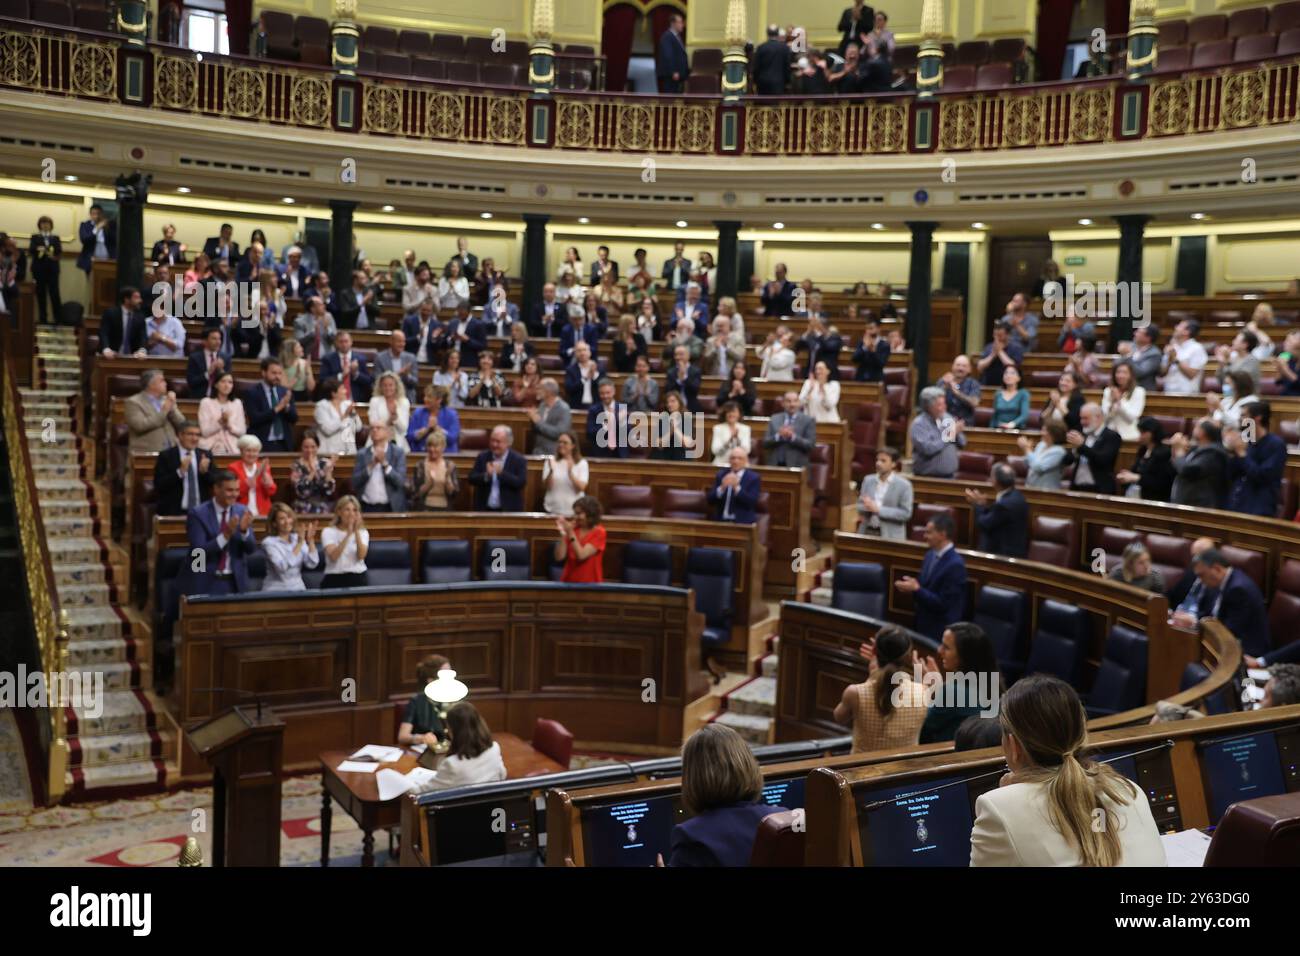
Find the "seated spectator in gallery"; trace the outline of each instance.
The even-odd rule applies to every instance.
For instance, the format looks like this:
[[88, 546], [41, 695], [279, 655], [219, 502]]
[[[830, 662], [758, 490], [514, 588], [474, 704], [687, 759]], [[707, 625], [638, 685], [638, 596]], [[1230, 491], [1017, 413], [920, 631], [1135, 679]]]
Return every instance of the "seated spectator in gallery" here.
[[902, 627], [886, 623], [878, 630], [874, 638], [862, 647], [863, 656], [868, 660], [869, 674], [867, 681], [847, 686], [832, 713], [837, 723], [851, 725], [853, 738], [851, 752], [856, 753], [909, 748], [917, 745], [921, 728], [927, 715], [926, 690], [923, 684], [913, 678], [916, 669], [916, 654], [911, 639]]
[[424, 404], [411, 410], [406, 436], [408, 447], [412, 453], [424, 453], [426, 443], [433, 432], [441, 430], [445, 437], [445, 450], [449, 453], [459, 452], [460, 423], [459, 415], [448, 403], [449, 393], [445, 386], [430, 384], [425, 387], [423, 392]]
[[793, 339], [793, 332], [787, 326], [781, 326], [769, 335], [759, 353], [761, 363], [760, 378], [769, 381], [794, 381], [794, 368], [797, 358], [791, 346]]
[[124, 404], [126, 423], [128, 430], [128, 450], [133, 455], [159, 452], [176, 444], [176, 429], [185, 423], [185, 417], [176, 407], [176, 394], [168, 389], [168, 385], [161, 369], [148, 369], [140, 375], [141, 390], [127, 399]]
[[1019, 430], [1027, 425], [1030, 412], [1030, 391], [1021, 387], [1021, 374], [1016, 366], [1008, 366], [1004, 369], [1002, 386], [994, 395], [993, 409], [989, 427], [1007, 430]]
[[1027, 487], [1048, 490], [1058, 490], [1062, 487], [1063, 470], [1072, 459], [1066, 443], [1067, 432], [1064, 424], [1058, 421], [1047, 421], [1041, 427], [1039, 440], [1035, 445], [1027, 435], [1017, 437], [1017, 444], [1025, 458], [1027, 474], [1025, 483]]
[[1268, 617], [1263, 597], [1257, 585], [1244, 571], [1231, 565], [1225, 555], [1217, 548], [1210, 548], [1195, 556], [1192, 563], [1194, 573], [1203, 587], [1197, 612], [1198, 617], [1215, 617], [1242, 643], [1244, 652], [1254, 657], [1265, 657], [1272, 645]]
[[216, 374], [209, 394], [201, 399], [198, 408], [199, 427], [201, 432], [200, 447], [215, 455], [230, 456], [238, 454], [237, 442], [248, 430], [242, 401], [234, 393], [235, 382], [233, 374], [228, 370]]
[[360, 503], [355, 495], [344, 495], [335, 505], [333, 523], [321, 531], [321, 542], [326, 558], [325, 574], [321, 584], [321, 589], [328, 589], [366, 586], [368, 582], [368, 572], [364, 560], [368, 550], [369, 532], [365, 529]]
[[299, 450], [299, 457], [290, 468], [290, 481], [294, 490], [293, 510], [300, 514], [323, 514], [331, 511], [336, 487], [334, 472], [337, 456], [321, 457], [319, 453], [319, 439], [315, 429], [308, 429], [303, 435]]
[[403, 512], [407, 510], [406, 487], [406, 454], [393, 438], [394, 431], [390, 425], [371, 423], [368, 444], [357, 452], [350, 485], [360, 501], [362, 511], [369, 513]]
[[1067, 369], [1059, 376], [1057, 388], [1051, 390], [1042, 411], [1041, 420], [1046, 421], [1058, 421], [1064, 424], [1068, 432], [1081, 430], [1080, 412], [1086, 401], [1082, 385], [1078, 376], [1072, 369]]
[[585, 411], [595, 403], [598, 397], [597, 383], [601, 377], [601, 370], [593, 352], [586, 342], [582, 341], [575, 346], [574, 359], [565, 372], [565, 386], [568, 405], [572, 409]]
[[196, 559], [201, 551], [203, 559], [186, 562], [182, 574], [185, 580], [184, 593], [188, 595], [221, 595], [250, 592], [252, 588], [247, 573], [247, 557], [258, 549], [252, 529], [254, 517], [250, 511], [238, 502], [239, 480], [229, 469], [215, 469], [212, 478], [212, 498], [188, 511], [186, 523], [188, 546]]
[[670, 391], [664, 394], [664, 410], [651, 434], [652, 448], [650, 457], [655, 460], [678, 461], [686, 461], [690, 452], [696, 447], [696, 438], [690, 426], [690, 413], [686, 408], [679, 392]]
[[854, 379], [861, 382], [879, 382], [884, 380], [884, 372], [889, 359], [890, 349], [887, 341], [881, 334], [878, 320], [873, 315], [866, 318], [863, 335], [853, 355], [853, 362], [857, 368]]
[[1163, 578], [1160, 572], [1152, 567], [1152, 558], [1146, 546], [1141, 541], [1135, 541], [1128, 544], [1124, 549], [1121, 562], [1114, 567], [1107, 576], [1111, 579], [1156, 593], [1163, 594], [1165, 589]]
[[1229, 455], [1221, 442], [1221, 431], [1218, 425], [1207, 419], [1196, 422], [1191, 439], [1179, 432], [1170, 439], [1171, 462], [1175, 475], [1172, 485], [1170, 501], [1175, 504], [1218, 509], [1226, 506], [1229, 487], [1228, 473]]
[[603, 560], [606, 544], [606, 530], [600, 522], [602, 513], [599, 501], [592, 496], [582, 495], [572, 503], [572, 518], [558, 516], [555, 522], [560, 535], [554, 549], [555, 560], [565, 562], [561, 580], [565, 583], [603, 583]]
[[914, 631], [938, 641], [948, 626], [964, 616], [967, 574], [964, 560], [955, 548], [955, 523], [947, 513], [938, 513], [925, 526], [924, 539], [928, 547], [918, 577], [904, 575], [894, 583], [895, 590], [912, 595], [915, 610]]
[[201, 447], [199, 426], [193, 422], [185, 421], [177, 430], [177, 444], [158, 453], [154, 470], [154, 485], [158, 499], [157, 512], [160, 516], [180, 516], [209, 499], [212, 493], [212, 476], [216, 469], [210, 452]]
[[262, 542], [262, 548], [266, 555], [266, 573], [262, 588], [262, 592], [285, 591], [303, 591], [307, 589], [302, 577], [303, 567], [310, 569], [318, 567], [320, 559], [316, 544], [316, 521], [305, 521], [301, 534], [295, 531], [295, 512], [284, 502], [275, 502], [267, 519], [267, 533]]
[[752, 415], [757, 399], [757, 389], [750, 375], [749, 368], [743, 361], [732, 366], [728, 376], [720, 386], [717, 395], [717, 405], [720, 407], [728, 402], [735, 402], [739, 407], [744, 418]]
[[634, 374], [624, 380], [622, 396], [622, 401], [632, 411], [646, 413], [654, 411], [659, 407], [660, 388], [656, 380], [651, 377], [649, 360], [645, 355], [636, 357]]
[[444, 724], [436, 706], [424, 692], [427, 685], [436, 678], [439, 671], [451, 667], [448, 659], [442, 655], [430, 654], [421, 659], [416, 670], [416, 684], [418, 689], [408, 702], [398, 729], [397, 746], [410, 747], [421, 745], [428, 747], [436, 746], [445, 734]]
[[914, 505], [914, 490], [912, 484], [901, 472], [901, 454], [898, 449], [886, 446], [879, 449], [875, 458], [876, 472], [864, 478], [857, 504], [859, 519], [857, 533], [871, 535], [894, 540], [905, 540]]
[[451, 707], [447, 714], [445, 731], [450, 740], [450, 749], [447, 755], [439, 764], [434, 776], [415, 789], [417, 793], [505, 780], [507, 775], [499, 744], [493, 740], [489, 727], [473, 705], [463, 700]]
[[513, 449], [514, 435], [510, 426], [498, 425], [492, 429], [489, 438], [489, 447], [478, 455], [467, 479], [474, 488], [473, 509], [480, 511], [524, 512], [523, 492], [527, 478], [527, 459]]
[[748, 865], [759, 825], [764, 817], [786, 809], [762, 802], [763, 779], [758, 763], [749, 746], [736, 731], [722, 723], [707, 723], [688, 739], [682, 749], [682, 801], [690, 817], [673, 828], [668, 867], [743, 867]]
[[1024, 557], [1028, 549], [1029, 527], [1029, 508], [1023, 493], [1016, 488], [1016, 476], [1014, 468], [1003, 461], [993, 466], [991, 477], [997, 495], [990, 501], [986, 493], [975, 489], [966, 489], [965, 497], [975, 510], [975, 520], [979, 533], [979, 550], [1005, 557]]
[[572, 429], [572, 414], [570, 406], [560, 397], [559, 385], [554, 379], [546, 378], [540, 382], [541, 400], [535, 408], [528, 409], [527, 413], [534, 429], [533, 453], [539, 455], [549, 455], [554, 454], [558, 438]]
[[447, 511], [454, 506], [459, 487], [459, 482], [455, 462], [445, 457], [448, 439], [446, 433], [436, 428], [425, 440], [425, 457], [420, 463], [414, 476], [413, 483], [415, 489], [413, 500], [416, 509], [427, 511]]
[[958, 693], [953, 685], [959, 682], [969, 688], [979, 688], [981, 684], [994, 695], [1000, 692], [1001, 676], [993, 643], [980, 626], [964, 621], [956, 621], [943, 628], [938, 661], [929, 656], [921, 662], [925, 674], [942, 673], [942, 688], [936, 688], [920, 733], [919, 743], [924, 744], [952, 740], [959, 726], [969, 717], [979, 715], [983, 709], [980, 701], [969, 699], [969, 694]]
[[1117, 433], [1103, 425], [1101, 407], [1094, 403], [1087, 403], [1080, 410], [1081, 429], [1067, 432], [1067, 442], [1076, 460], [1075, 468], [1070, 485], [1070, 490], [1107, 495], [1115, 494], [1116, 486], [1114, 468], [1122, 443]]
[[968, 426], [974, 425], [976, 409], [979, 405], [981, 394], [981, 387], [979, 381], [973, 377], [970, 359], [964, 355], [958, 355], [953, 361], [951, 369], [936, 384], [943, 389], [947, 408], [954, 417], [961, 420]]
[[952, 478], [958, 470], [960, 448], [965, 447], [964, 422], [948, 414], [944, 391], [936, 387], [922, 389], [920, 400], [922, 408], [913, 420], [910, 429], [913, 451], [913, 474], [918, 476]]
[[751, 454], [751, 427], [741, 420], [741, 408], [734, 402], [727, 402], [720, 407], [718, 415], [719, 421], [713, 430], [711, 443], [713, 455], [713, 464], [720, 466], [729, 464], [731, 450], [738, 447], [745, 451], [747, 456]]
[[574, 502], [584, 495], [590, 479], [590, 465], [583, 455], [576, 436], [571, 432], [557, 438], [555, 454], [546, 456], [543, 462], [542, 481], [544, 492], [543, 508], [547, 513], [564, 517], [571, 516]]
[[1144, 417], [1138, 421], [1138, 449], [1136, 457], [1130, 468], [1119, 471], [1116, 475], [1117, 483], [1125, 496], [1168, 502], [1171, 496], [1175, 473], [1172, 463], [1170, 446], [1164, 443], [1164, 430], [1160, 422], [1152, 417]]
[[825, 361], [819, 360], [813, 368], [811, 376], [805, 380], [800, 392], [800, 401], [806, 412], [814, 418], [815, 422], [837, 424], [841, 421], [838, 409], [841, 388], [839, 382], [834, 380]]
[[261, 457], [262, 443], [255, 435], [245, 434], [237, 440], [239, 459], [230, 463], [228, 467], [236, 476], [239, 482], [239, 503], [248, 508], [256, 518], [268, 515], [277, 487], [271, 473], [271, 461], [267, 458]]
[[735, 447], [729, 453], [729, 464], [717, 473], [709, 498], [717, 507], [716, 520], [744, 524], [753, 524], [757, 522], [757, 507], [761, 489], [760, 475], [748, 467], [748, 454], [743, 448]]
[[[1267, 402], [1255, 402], [1246, 407], [1243, 412], [1244, 418], [1241, 429], [1224, 433], [1225, 447], [1230, 456], [1228, 469], [1230, 485], [1228, 508], [1236, 512], [1264, 517], [1277, 517], [1288, 452], [1286, 441], [1270, 431], [1271, 407]], [[1247, 440], [1247, 431], [1253, 431], [1252, 440]]]
[[1011, 340], [1009, 328], [1005, 322], [999, 322], [994, 328], [992, 341], [984, 348], [975, 366], [981, 384], [996, 387], [1002, 385], [1004, 369], [1008, 366], [1019, 366], [1023, 360], [1024, 350], [1019, 344]]
[[698, 396], [702, 381], [700, 369], [690, 361], [690, 355], [688, 346], [680, 344], [673, 349], [671, 363], [666, 370], [666, 385], [668, 389], [681, 395], [690, 411], [699, 412]]

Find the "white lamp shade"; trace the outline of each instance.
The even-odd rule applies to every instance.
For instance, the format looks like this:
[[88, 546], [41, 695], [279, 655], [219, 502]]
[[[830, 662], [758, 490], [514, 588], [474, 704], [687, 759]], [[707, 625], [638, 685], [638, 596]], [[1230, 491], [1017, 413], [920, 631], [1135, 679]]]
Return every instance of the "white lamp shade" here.
[[435, 703], [444, 704], [452, 704], [463, 700], [468, 694], [468, 686], [456, 679], [456, 671], [449, 669], [444, 669], [439, 672], [434, 680], [425, 685], [424, 692], [427, 698]]

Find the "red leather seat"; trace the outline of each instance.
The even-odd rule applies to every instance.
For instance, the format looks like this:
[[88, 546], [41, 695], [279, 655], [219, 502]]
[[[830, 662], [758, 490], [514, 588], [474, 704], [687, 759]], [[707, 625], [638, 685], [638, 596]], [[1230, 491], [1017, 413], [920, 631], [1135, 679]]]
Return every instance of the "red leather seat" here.
[[1203, 867], [1294, 867], [1300, 858], [1300, 791], [1242, 801], [1231, 805], [1217, 827], [1203, 863]]
[[1011, 63], [998, 63], [988, 63], [978, 67], [976, 75], [976, 89], [981, 90], [1000, 89], [1011, 85], [1013, 76]]
[[462, 429], [459, 438], [459, 448], [463, 451], [480, 451], [488, 448], [488, 433], [486, 429]]
[[1233, 62], [1236, 41], [1227, 38], [1198, 44], [1193, 53], [1191, 67], [1200, 68], [1220, 66]]
[[1070, 569], [1077, 567], [1078, 555], [1078, 534], [1072, 519], [1037, 515], [1031, 519], [1030, 540], [1028, 554], [1028, 559]]
[[993, 41], [989, 58], [994, 62], [1013, 63], [1021, 58], [1025, 52], [1026, 46], [1025, 41], [1021, 38], [1004, 38]]
[[1263, 553], [1231, 545], [1221, 545], [1219, 549], [1232, 566], [1240, 569], [1247, 574], [1262, 591], [1264, 590], [1264, 573], [1266, 564], [1265, 557]]
[[1175, 46], [1183, 46], [1187, 41], [1187, 21], [1173, 21], [1159, 24], [1158, 29], [1157, 48], [1162, 50]]
[[980, 40], [973, 40], [960, 42], [951, 61], [955, 66], [965, 66], [978, 67], [989, 62], [991, 49], [988, 41]]
[[638, 517], [649, 517], [653, 515], [653, 492], [651, 488], [643, 486], [617, 484], [609, 488], [606, 504], [606, 513], [612, 515]]
[[532, 742], [533, 748], [560, 764], [567, 770], [571, 762], [574, 736], [558, 721], [538, 717], [536, 721]]
[[1211, 14], [1192, 19], [1188, 24], [1187, 42], [1193, 45], [1220, 40], [1226, 36], [1228, 19], [1225, 14]]
[[964, 528], [956, 519], [953, 507], [929, 504], [915, 504], [912, 519], [909, 529], [909, 539], [919, 541], [924, 540], [924, 530], [930, 519], [939, 514], [946, 514], [956, 525], [959, 542], [964, 538]]
[[1290, 559], [1283, 562], [1274, 585], [1274, 590], [1269, 605], [1269, 629], [1275, 646], [1279, 647], [1287, 643], [1294, 636], [1296, 624], [1300, 619], [1300, 560]]
[[975, 427], [988, 428], [992, 418], [992, 409], [988, 407], [977, 407], [975, 411]]
[[706, 492], [702, 490], [669, 488], [664, 490], [662, 500], [662, 516], [670, 518], [707, 519], [710, 513]]
[[943, 76], [943, 90], [960, 92], [974, 89], [976, 76], [975, 67], [967, 65], [961, 66], [955, 66], [944, 69]]
[[1280, 35], [1292, 29], [1300, 28], [1300, 0], [1292, 0], [1273, 7], [1269, 24], [1269, 32]]
[[1184, 71], [1189, 68], [1191, 57], [1189, 47], [1183, 47], [1157, 48], [1157, 70], [1163, 72], [1179, 72]]
[[994, 463], [993, 455], [989, 453], [962, 451], [959, 455], [959, 461], [958, 470], [954, 477], [959, 480], [979, 482], [986, 482], [990, 480], [991, 470]]
[[399, 37], [397, 31], [390, 28], [377, 26], [369, 26], [364, 28], [361, 45], [378, 53], [396, 53], [399, 48]]
[[1300, 53], [1300, 27], [1296, 27], [1285, 31], [1278, 35], [1278, 40], [1276, 50], [1276, 55], [1292, 55]]
[[414, 30], [401, 30], [398, 37], [398, 52], [414, 57], [433, 57], [432, 37], [427, 32]]
[[756, 833], [749, 866], [754, 867], [802, 867], [804, 863], [806, 828], [803, 810], [788, 810], [770, 814], [762, 819]]
[[1277, 37], [1271, 34], [1256, 34], [1237, 38], [1235, 42], [1234, 59], [1239, 62], [1248, 62], [1268, 58], [1275, 54], [1277, 42]]
[[1179, 579], [1191, 561], [1190, 541], [1184, 538], [1154, 533], [1146, 533], [1146, 544], [1151, 555], [1153, 568], [1159, 571], [1168, 586]]
[[1099, 541], [1099, 546], [1104, 550], [1107, 574], [1116, 565], [1121, 563], [1123, 552], [1128, 545], [1142, 540], [1142, 534], [1136, 531], [1108, 527], [1103, 529]]
[[1057, 387], [1061, 376], [1061, 371], [1043, 371], [1039, 370], [1030, 372], [1029, 388], [1034, 389], [1053, 389]]
[[1233, 38], [1244, 37], [1268, 33], [1269, 11], [1264, 5], [1234, 12], [1229, 15], [1227, 25], [1226, 36]]

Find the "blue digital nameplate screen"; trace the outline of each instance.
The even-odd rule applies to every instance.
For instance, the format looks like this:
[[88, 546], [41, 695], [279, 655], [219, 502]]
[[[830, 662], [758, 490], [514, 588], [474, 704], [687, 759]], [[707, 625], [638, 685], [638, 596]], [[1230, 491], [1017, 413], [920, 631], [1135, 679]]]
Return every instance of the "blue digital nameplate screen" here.
[[[971, 784], [964, 778], [945, 778], [913, 783], [904, 789], [873, 790], [858, 796], [859, 825], [865, 863], [872, 866], [966, 867], [970, 860], [970, 839], [973, 823]], [[995, 787], [998, 779], [995, 775], [990, 781]], [[980, 793], [989, 788], [981, 785]]]
[[764, 783], [762, 793], [762, 801], [769, 806], [779, 806], [791, 810], [805, 808], [805, 777], [800, 776], [784, 780], [769, 780]]
[[1275, 737], [1271, 731], [1219, 741], [1208, 741], [1202, 745], [1201, 763], [1210, 803], [1211, 820], [1217, 824], [1231, 804], [1244, 800], [1284, 793], [1286, 789], [1281, 761]]
[[615, 867], [655, 866], [656, 854], [662, 854], [665, 861], [669, 859], [672, 829], [682, 818], [677, 795], [667, 795], [638, 801], [584, 808], [583, 813], [583, 836], [585, 861], [588, 866]]

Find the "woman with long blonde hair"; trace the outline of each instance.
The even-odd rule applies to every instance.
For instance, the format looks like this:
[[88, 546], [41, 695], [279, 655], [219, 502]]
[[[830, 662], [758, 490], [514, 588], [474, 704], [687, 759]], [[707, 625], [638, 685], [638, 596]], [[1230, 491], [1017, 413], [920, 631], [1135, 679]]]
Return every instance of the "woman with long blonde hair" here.
[[1086, 715], [1075, 690], [1061, 679], [1042, 674], [1019, 679], [1000, 699], [1001, 742], [1010, 772], [1001, 779], [1000, 787], [978, 797], [971, 846], [971, 866], [1167, 866], [1161, 838], [1145, 793], [1110, 767], [1087, 757]]

